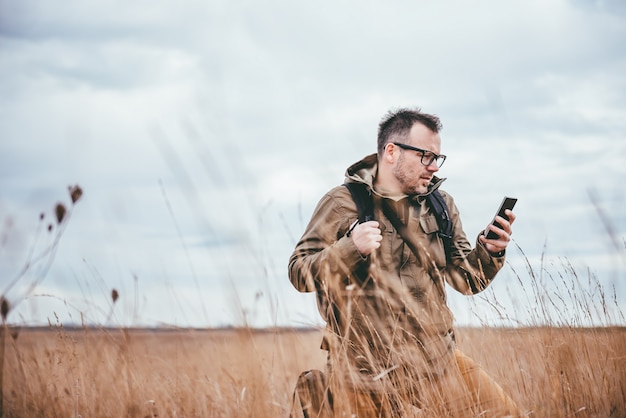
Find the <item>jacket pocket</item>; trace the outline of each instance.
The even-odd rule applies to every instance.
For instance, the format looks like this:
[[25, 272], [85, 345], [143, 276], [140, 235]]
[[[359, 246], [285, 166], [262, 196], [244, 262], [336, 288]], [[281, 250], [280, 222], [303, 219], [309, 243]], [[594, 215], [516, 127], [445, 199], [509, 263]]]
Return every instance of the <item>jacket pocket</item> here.
[[438, 268], [444, 268], [446, 265], [446, 257], [442, 239], [438, 236], [439, 227], [435, 216], [429, 213], [419, 217], [420, 227], [426, 235], [429, 243], [429, 252], [431, 256]]
[[425, 234], [429, 234], [436, 233], [439, 229], [435, 215], [429, 214], [420, 217], [420, 225]]

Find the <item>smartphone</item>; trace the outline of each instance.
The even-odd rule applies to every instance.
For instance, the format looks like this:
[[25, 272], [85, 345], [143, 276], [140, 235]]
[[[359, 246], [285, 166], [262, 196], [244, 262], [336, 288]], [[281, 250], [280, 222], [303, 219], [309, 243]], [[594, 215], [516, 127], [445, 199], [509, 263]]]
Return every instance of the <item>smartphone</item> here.
[[[509, 197], [504, 197], [496, 215], [508, 220], [510, 219], [504, 214], [506, 209], [512, 210], [515, 205], [517, 201], [517, 198]], [[499, 238], [497, 234], [490, 230], [486, 233], [486, 239], [494, 239]], [[501, 225], [495, 221], [495, 215], [493, 221], [492, 219], [492, 224], [501, 229]]]

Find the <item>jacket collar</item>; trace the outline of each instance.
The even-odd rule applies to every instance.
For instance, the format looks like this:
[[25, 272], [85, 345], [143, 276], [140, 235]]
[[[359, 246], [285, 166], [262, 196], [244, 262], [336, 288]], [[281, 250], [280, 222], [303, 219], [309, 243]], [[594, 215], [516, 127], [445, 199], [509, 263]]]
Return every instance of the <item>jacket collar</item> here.
[[[366, 156], [361, 160], [353, 164], [346, 170], [345, 177], [345, 183], [354, 182], [366, 184], [369, 189], [373, 191], [373, 185], [376, 175], [378, 166], [376, 153]], [[426, 193], [410, 196], [411, 199], [420, 202], [435, 190], [437, 190], [446, 179], [433, 176], [433, 177]]]

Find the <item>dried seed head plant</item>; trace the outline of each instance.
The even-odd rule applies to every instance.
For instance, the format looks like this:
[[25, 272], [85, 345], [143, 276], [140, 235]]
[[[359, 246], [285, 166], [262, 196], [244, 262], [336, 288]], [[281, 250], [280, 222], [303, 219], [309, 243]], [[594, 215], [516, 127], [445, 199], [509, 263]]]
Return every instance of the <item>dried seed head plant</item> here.
[[[39, 226], [29, 255], [23, 266], [3, 290], [0, 296], [0, 311], [2, 318], [2, 329], [0, 333], [0, 416], [3, 416], [3, 386], [5, 342], [8, 315], [10, 311], [29, 295], [46, 276], [54, 260], [59, 243], [69, 219], [74, 205], [82, 196], [82, 190], [79, 185], [68, 186], [71, 203], [69, 210], [64, 203], [57, 203], [54, 207], [53, 211], [55, 215], [57, 229], [49, 244], [38, 253], [35, 252], [40, 229], [45, 219], [45, 213], [39, 213]], [[24, 286], [25, 291], [17, 292], [11, 303], [9, 299], [9, 293], [18, 283], [27, 279], [31, 281]], [[49, 224], [46, 230], [52, 234], [55, 229], [53, 225]], [[37, 271], [33, 272], [37, 267]]]
[[[32, 245], [26, 260], [22, 267], [3, 290], [0, 296], [7, 304], [7, 315], [9, 306], [14, 308], [32, 292], [45, 278], [54, 260], [61, 239], [69, 222], [73, 208], [83, 194], [81, 187], [77, 185], [67, 187], [71, 202], [70, 208], [61, 202], [56, 203], [53, 209], [56, 222], [56, 227], [51, 222], [47, 227], [47, 231], [52, 235], [48, 244], [43, 247], [39, 252], [35, 252], [38, 248], [41, 228], [46, 217], [44, 212], [40, 213], [39, 218], [39, 227], [35, 234]], [[9, 303], [9, 293], [19, 282], [30, 280], [25, 287], [26, 290], [13, 297], [13, 301]]]

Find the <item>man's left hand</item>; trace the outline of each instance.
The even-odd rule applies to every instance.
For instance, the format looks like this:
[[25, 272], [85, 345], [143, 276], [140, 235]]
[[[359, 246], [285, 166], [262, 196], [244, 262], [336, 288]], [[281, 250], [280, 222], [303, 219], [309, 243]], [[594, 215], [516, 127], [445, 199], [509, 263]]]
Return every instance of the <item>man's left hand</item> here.
[[493, 231], [498, 237], [494, 239], [488, 239], [482, 234], [479, 239], [490, 253], [495, 254], [500, 253], [506, 249], [511, 239], [510, 237], [512, 233], [511, 225], [512, 225], [516, 218], [513, 212], [507, 209], [505, 213], [509, 220], [507, 221], [504, 217], [497, 216], [495, 220], [503, 227], [499, 228], [491, 223], [485, 230], [485, 234], [489, 231]]

